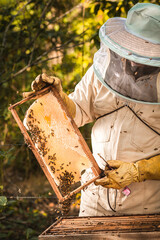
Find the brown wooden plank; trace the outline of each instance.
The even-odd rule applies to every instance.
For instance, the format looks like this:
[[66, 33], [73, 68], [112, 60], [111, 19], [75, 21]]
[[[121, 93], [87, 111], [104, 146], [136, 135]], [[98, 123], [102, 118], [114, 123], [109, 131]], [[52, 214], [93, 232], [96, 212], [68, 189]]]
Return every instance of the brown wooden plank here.
[[160, 215], [139, 215], [135, 216], [127, 216], [95, 217], [85, 217], [63, 218], [61, 219], [49, 228], [43, 233], [39, 236], [39, 240], [45, 239], [49, 239], [60, 240], [62, 237], [67, 240], [70, 239], [80, 240], [81, 239], [85, 240], [86, 239], [92, 240], [117, 239], [160, 239]]
[[38, 239], [41, 240], [78, 240], [159, 240], [160, 238], [160, 233], [158, 232], [150, 232], [148, 233], [142, 232], [140, 233], [111, 233], [95, 234], [97, 235], [92, 234], [88, 234], [76, 235], [77, 236], [73, 235], [68, 236], [64, 234], [62, 235], [58, 235], [50, 236], [40, 235]]
[[9, 105], [11, 106], [7, 109], [10, 110], [13, 108], [17, 107], [17, 106], [22, 104], [28, 101], [29, 100], [36, 99], [44, 95], [50, 91], [51, 87], [51, 86], [47, 87], [46, 88], [36, 92], [33, 92], [30, 96], [25, 98], [18, 102], [12, 105]]
[[143, 221], [147, 222], [160, 221], [160, 215], [137, 215], [135, 216], [123, 216], [99, 217], [87, 217], [63, 218], [61, 222], [58, 224], [55, 226], [58, 227], [59, 225], [59, 224], [65, 226], [65, 225], [69, 227], [70, 226], [79, 225], [77, 226], [85, 225], [90, 222], [90, 224], [95, 225], [96, 225], [100, 222], [103, 224], [108, 224], [116, 222], [120, 223], [127, 222], [131, 223], [132, 222], [136, 223], [137, 222], [143, 222]]

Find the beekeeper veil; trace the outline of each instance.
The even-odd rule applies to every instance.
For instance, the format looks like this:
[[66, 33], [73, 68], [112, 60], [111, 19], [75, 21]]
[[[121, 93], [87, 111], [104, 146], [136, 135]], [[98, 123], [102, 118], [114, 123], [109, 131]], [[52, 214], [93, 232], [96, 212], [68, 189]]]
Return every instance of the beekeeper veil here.
[[118, 95], [129, 100], [138, 101], [155, 104], [160, 103], [160, 26], [160, 6], [152, 4], [146, 4], [137, 4], [128, 12], [127, 19], [121, 18], [111, 18], [101, 27], [99, 32], [101, 43], [100, 49], [95, 53], [93, 66], [95, 73], [100, 81], [109, 89]]

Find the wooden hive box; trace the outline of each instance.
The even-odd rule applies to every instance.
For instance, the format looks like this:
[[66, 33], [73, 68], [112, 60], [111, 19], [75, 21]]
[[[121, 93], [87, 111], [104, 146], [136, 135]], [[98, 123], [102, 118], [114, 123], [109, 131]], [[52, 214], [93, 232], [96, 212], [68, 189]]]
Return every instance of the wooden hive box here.
[[47, 229], [39, 236], [39, 240], [63, 240], [61, 239], [68, 240], [115, 240], [117, 239], [122, 240], [133, 239], [137, 239], [142, 240], [140, 239], [160, 240], [160, 215], [135, 215], [133, 216], [121, 216], [99, 217], [73, 217], [61, 218], [53, 224]]

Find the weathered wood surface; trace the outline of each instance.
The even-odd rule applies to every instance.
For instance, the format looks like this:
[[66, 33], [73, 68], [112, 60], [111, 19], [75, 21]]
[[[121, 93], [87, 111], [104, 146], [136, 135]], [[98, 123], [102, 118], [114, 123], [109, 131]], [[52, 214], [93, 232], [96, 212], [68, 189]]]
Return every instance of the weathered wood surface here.
[[124, 239], [122, 240], [131, 239], [148, 239], [152, 240], [152, 239], [156, 240], [160, 239], [160, 215], [138, 215], [136, 216], [119, 216], [113, 217], [115, 216], [107, 217], [87, 217], [61, 218], [47, 229], [39, 236], [39, 240], [58, 240], [62, 239], [67, 240], [107, 240]]

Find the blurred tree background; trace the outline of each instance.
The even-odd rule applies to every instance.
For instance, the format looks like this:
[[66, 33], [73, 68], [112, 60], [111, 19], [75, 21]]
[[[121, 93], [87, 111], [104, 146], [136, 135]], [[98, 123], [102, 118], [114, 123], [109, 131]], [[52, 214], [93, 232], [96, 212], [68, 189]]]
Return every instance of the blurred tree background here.
[[[0, 239], [37, 239], [37, 236], [46, 228], [53, 223], [60, 213], [55, 196], [52, 190], [31, 151], [27, 148], [22, 135], [16, 123], [8, 109], [9, 105], [17, 102], [22, 99], [22, 92], [31, 90], [30, 85], [37, 75], [44, 72], [50, 75], [58, 76], [61, 79], [64, 90], [68, 94], [73, 91], [75, 86], [80, 80], [92, 63], [93, 56], [99, 47], [99, 42], [98, 31], [100, 27], [108, 18], [117, 16], [126, 17], [126, 14], [131, 7], [138, 2], [149, 2], [159, 4], [160, 0], [144, 1], [133, 0], [129, 1], [124, 0], [120, 1], [112, 0], [113, 1], [67, 0], [4, 0], [0, 0], [0, 103], [0, 230]], [[90, 133], [92, 124], [88, 124], [80, 129], [85, 139], [90, 147]], [[19, 114], [23, 117], [26, 110], [24, 107], [20, 107]]]

